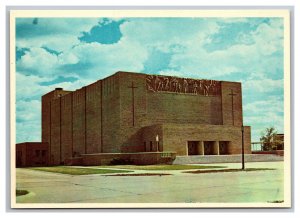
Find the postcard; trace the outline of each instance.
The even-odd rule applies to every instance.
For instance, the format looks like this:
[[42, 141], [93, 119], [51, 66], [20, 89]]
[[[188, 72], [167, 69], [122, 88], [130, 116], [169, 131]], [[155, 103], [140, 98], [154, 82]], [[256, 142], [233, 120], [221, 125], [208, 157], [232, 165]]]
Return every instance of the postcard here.
[[291, 208], [290, 78], [290, 11], [285, 9], [279, 10], [264, 9], [258, 10], [239, 10], [10, 10], [11, 146], [11, 208], [213, 208]]

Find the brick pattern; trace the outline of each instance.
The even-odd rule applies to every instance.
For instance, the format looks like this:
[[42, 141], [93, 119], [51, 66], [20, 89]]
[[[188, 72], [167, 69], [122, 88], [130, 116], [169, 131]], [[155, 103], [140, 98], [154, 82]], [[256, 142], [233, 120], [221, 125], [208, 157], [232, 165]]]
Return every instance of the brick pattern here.
[[[42, 97], [42, 141], [50, 143], [51, 163], [56, 164], [63, 163], [66, 159], [86, 154], [100, 153], [141, 152], [145, 151], [149, 152], [157, 150], [156, 135], [159, 135], [158, 151], [175, 151], [180, 155], [187, 155], [187, 141], [223, 141], [228, 144], [227, 152], [231, 154], [240, 153], [242, 117], [242, 106], [241, 83], [221, 81], [221, 94], [211, 96], [195, 95], [191, 93], [179, 93], [155, 92], [147, 90], [146, 75], [137, 73], [117, 72], [117, 73], [73, 92], [61, 90], [55, 90]], [[245, 152], [250, 152], [250, 127], [245, 127]], [[197, 149], [202, 152], [203, 148], [199, 144]], [[212, 153], [221, 152], [213, 148]], [[232, 102], [231, 91], [235, 94]]]
[[43, 166], [48, 165], [48, 143], [38, 142], [27, 142], [23, 143], [20, 143], [16, 144], [16, 167], [24, 167], [39, 166]]
[[[142, 130], [142, 139], [145, 147], [145, 151], [149, 152], [154, 151], [168, 151], [170, 150], [166, 150], [163, 146], [163, 130], [162, 125], [151, 125], [153, 126], [144, 127]], [[158, 142], [157, 144], [156, 138], [158, 134]]]
[[86, 87], [87, 96], [86, 101], [86, 130], [87, 128], [86, 134], [87, 152], [88, 154], [93, 153], [100, 153], [101, 151], [101, 97], [101, 81], [92, 84]]
[[114, 75], [116, 76], [111, 76], [102, 80], [102, 137], [103, 137], [102, 141], [103, 143], [102, 152], [107, 153], [116, 152], [120, 152], [121, 150], [119, 139], [120, 137], [121, 139], [120, 132], [121, 127], [120, 122], [120, 94], [119, 81], [120, 79], [118, 75]]
[[[144, 129], [143, 140], [148, 142], [155, 139], [155, 135], [158, 133], [160, 136], [160, 147], [163, 147], [163, 151], [176, 151], [178, 156], [183, 156], [188, 155], [188, 141], [204, 141], [211, 142], [212, 154], [216, 154], [218, 153], [215, 146], [212, 145], [217, 141], [229, 142], [227, 149], [228, 154], [241, 154], [242, 136], [242, 132], [240, 127], [231, 126], [215, 125], [181, 124], [163, 124], [161, 125], [157, 125], [146, 127]], [[245, 126], [244, 131], [244, 137], [245, 153], [251, 154], [250, 137], [250, 128]], [[149, 148], [146, 150], [149, 151]]]
[[[222, 81], [221, 84], [222, 105], [222, 109], [223, 125], [229, 125], [242, 126], [243, 124], [242, 119], [242, 96], [241, 83], [231, 82], [226, 82]], [[232, 92], [233, 96], [231, 94]]]
[[86, 153], [86, 143], [85, 132], [86, 134], [85, 127], [85, 114], [85, 88], [81, 88], [73, 93], [73, 152], [74, 156], [78, 156], [78, 155]]
[[72, 136], [73, 130], [73, 123], [72, 116], [73, 118], [72, 109], [72, 95], [74, 94], [70, 93], [72, 94], [64, 95], [61, 99], [61, 145], [62, 145], [61, 149], [62, 155], [61, 153], [62, 159], [62, 163], [67, 158], [71, 157], [73, 154], [73, 134]]
[[61, 98], [56, 98], [51, 101], [51, 126], [50, 153], [50, 163], [56, 165], [60, 164], [62, 162], [61, 151], [61, 137], [60, 139], [61, 133], [61, 116], [60, 111], [61, 113], [61, 106], [60, 108], [61, 102]]

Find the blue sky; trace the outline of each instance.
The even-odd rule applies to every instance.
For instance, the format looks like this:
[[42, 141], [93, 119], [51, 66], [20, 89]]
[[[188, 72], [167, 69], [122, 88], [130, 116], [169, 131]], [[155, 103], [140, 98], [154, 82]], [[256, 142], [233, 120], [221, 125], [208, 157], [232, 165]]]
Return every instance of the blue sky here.
[[252, 129], [252, 141], [258, 141], [262, 132], [266, 127], [274, 126], [279, 132], [283, 132], [283, 29], [283, 20], [279, 18], [117, 18], [16, 18], [16, 103], [17, 141], [41, 141], [41, 96], [57, 87], [61, 87], [67, 90], [74, 90], [97, 80], [108, 76], [119, 70], [188, 77], [242, 82], [243, 96], [244, 125], [250, 125]]

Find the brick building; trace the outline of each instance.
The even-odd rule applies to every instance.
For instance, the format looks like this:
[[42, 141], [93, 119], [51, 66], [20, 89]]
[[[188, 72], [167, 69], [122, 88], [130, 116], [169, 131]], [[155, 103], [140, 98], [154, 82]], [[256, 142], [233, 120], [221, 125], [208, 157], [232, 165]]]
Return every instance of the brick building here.
[[[242, 96], [241, 83], [209, 80], [200, 80], [167, 76], [159, 76], [126, 72], [118, 72], [113, 75], [75, 91], [68, 91], [58, 88], [42, 96], [42, 142], [49, 142], [49, 160], [51, 164], [64, 164], [68, 159], [91, 155], [95, 158], [95, 154], [137, 153], [170, 152], [176, 152], [177, 156], [190, 155], [210, 155], [241, 154], [243, 117], [242, 110]], [[244, 135], [245, 153], [251, 153], [250, 138], [250, 127], [243, 127]]]
[[23, 142], [25, 143], [20, 143], [16, 144], [16, 167], [23, 167], [40, 166], [44, 166], [48, 165], [49, 156], [48, 151], [48, 143], [46, 142]]

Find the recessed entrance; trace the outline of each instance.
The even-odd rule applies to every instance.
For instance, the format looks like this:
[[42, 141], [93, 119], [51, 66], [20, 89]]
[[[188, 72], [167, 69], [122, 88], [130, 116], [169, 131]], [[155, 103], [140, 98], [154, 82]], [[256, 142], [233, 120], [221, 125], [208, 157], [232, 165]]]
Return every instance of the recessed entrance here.
[[229, 141], [220, 141], [219, 144], [219, 151], [220, 155], [223, 155], [228, 154], [228, 149]]
[[214, 155], [214, 147], [213, 149], [214, 145], [214, 142], [212, 141], [204, 141], [204, 155]]
[[188, 155], [200, 155], [199, 143], [201, 142], [197, 141], [188, 141]]

